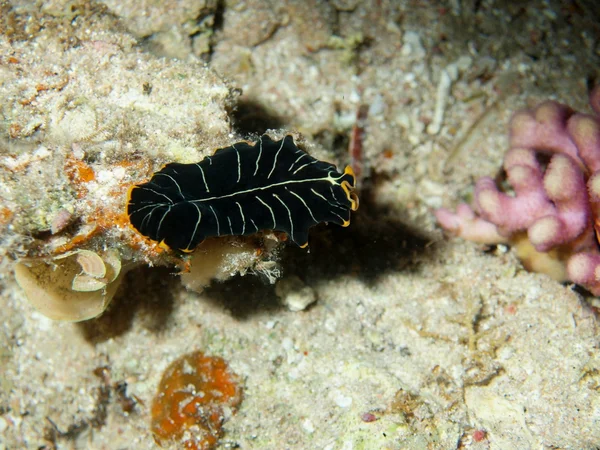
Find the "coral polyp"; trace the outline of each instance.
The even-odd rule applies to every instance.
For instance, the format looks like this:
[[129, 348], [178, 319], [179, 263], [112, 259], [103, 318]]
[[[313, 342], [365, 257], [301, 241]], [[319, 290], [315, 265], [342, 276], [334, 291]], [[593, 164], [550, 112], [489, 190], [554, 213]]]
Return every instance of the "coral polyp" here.
[[181, 357], [171, 364], [164, 373], [152, 405], [152, 422], [151, 427], [156, 440], [159, 444], [171, 442], [190, 450], [205, 450], [213, 448], [222, 434], [222, 425], [237, 409], [242, 400], [242, 391], [238, 384], [238, 377], [230, 371], [226, 362], [222, 358], [204, 355], [200, 350]]
[[600, 231], [600, 86], [591, 91], [590, 100], [594, 115], [576, 112], [566, 105], [553, 101], [547, 101], [531, 111], [520, 111], [511, 119], [510, 150], [505, 154], [503, 169], [515, 195], [503, 192], [491, 177], [483, 177], [476, 182], [474, 206], [460, 204], [455, 213], [443, 208], [436, 211], [436, 218], [443, 228], [468, 240], [490, 244], [508, 243], [516, 247], [517, 253], [527, 268], [547, 274], [560, 281], [570, 281], [582, 285], [596, 295], [600, 295], [600, 254], [597, 236]]

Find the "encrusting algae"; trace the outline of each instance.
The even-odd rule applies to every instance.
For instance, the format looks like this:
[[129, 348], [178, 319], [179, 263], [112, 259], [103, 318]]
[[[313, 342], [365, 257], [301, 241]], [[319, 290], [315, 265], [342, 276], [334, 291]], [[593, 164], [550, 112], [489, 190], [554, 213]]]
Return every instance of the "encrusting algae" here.
[[205, 450], [214, 448], [222, 434], [223, 423], [236, 411], [242, 400], [242, 390], [238, 384], [238, 377], [230, 371], [226, 361], [219, 357], [209, 356], [197, 351], [181, 357], [171, 364], [164, 373], [152, 405], [151, 414], [152, 418], [151, 429], [159, 446], [169, 441], [177, 444], [181, 444], [180, 448], [192, 450]]

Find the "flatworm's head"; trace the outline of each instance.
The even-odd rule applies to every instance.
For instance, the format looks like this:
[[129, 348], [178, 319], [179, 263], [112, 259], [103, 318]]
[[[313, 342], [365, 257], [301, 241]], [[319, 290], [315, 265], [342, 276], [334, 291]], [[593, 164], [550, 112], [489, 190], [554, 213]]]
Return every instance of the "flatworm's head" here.
[[309, 228], [321, 222], [330, 222], [347, 227], [350, 222], [350, 213], [358, 208], [358, 198], [355, 191], [355, 175], [349, 166], [340, 174], [334, 165], [316, 159], [296, 147], [291, 136], [275, 142], [264, 134], [253, 146], [243, 142], [218, 150], [198, 163], [190, 164], [169, 163], [153, 175], [150, 181], [130, 188], [127, 201], [127, 214], [133, 227], [143, 235], [173, 249], [190, 252], [207, 237], [229, 235], [249, 235], [262, 230], [276, 230], [286, 232], [294, 243], [302, 247], [307, 245]]

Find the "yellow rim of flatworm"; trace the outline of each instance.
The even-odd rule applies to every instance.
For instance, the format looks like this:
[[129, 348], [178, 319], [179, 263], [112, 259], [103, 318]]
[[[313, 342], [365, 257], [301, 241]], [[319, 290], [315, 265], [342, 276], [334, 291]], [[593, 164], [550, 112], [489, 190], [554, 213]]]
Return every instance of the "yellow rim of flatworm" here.
[[[359, 206], [359, 200], [357, 195], [355, 192], [355, 187], [347, 181], [342, 181], [341, 186], [345, 193], [348, 199], [351, 203], [351, 210], [356, 211]], [[348, 175], [352, 176], [353, 180], [353, 185], [356, 181], [356, 177], [351, 166], [346, 166], [344, 171], [344, 175]], [[343, 226], [345, 227], [349, 225], [349, 220], [346, 224], [346, 221]]]

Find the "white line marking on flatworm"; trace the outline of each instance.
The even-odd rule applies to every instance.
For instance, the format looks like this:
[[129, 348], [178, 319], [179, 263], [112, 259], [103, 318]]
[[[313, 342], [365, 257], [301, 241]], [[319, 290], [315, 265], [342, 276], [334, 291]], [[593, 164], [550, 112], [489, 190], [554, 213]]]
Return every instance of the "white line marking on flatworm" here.
[[286, 204], [280, 197], [275, 194], [271, 194], [280, 202], [281, 202], [288, 212], [288, 215], [290, 223], [290, 235], [293, 240], [294, 234], [294, 226], [290, 210]]
[[217, 236], [220, 236], [220, 225], [218, 217], [211, 204], [210, 208], [216, 220], [217, 226]]
[[166, 195], [149, 188], [142, 186], [137, 186], [137, 188], [152, 192], [153, 193], [157, 195], [159, 195], [165, 198], [169, 201], [170, 204], [174, 204], [174, 202]]
[[237, 157], [237, 183], [239, 183], [241, 178], [241, 165], [240, 154], [238, 150], [235, 146], [235, 144], [231, 147], [235, 150]]
[[324, 182], [328, 182], [334, 185], [339, 185], [338, 180], [343, 177], [334, 178], [328, 175], [328, 177], [322, 178], [316, 178], [297, 180], [289, 180], [281, 182], [275, 183], [269, 185], [252, 188], [227, 194], [220, 196], [215, 196], [207, 198], [195, 200], [190, 200], [190, 202], [197, 203], [209, 201], [217, 199], [221, 199], [231, 197], [242, 194], [258, 191], [263, 191], [275, 187], [295, 184], [304, 183], [317, 182], [321, 181]]
[[333, 214], [336, 215], [338, 217], [343, 221], [341, 222], [346, 222], [346, 220], [336, 213], [332, 211], [330, 211], [332, 215]]
[[338, 204], [333, 203], [327, 199], [327, 198], [320, 194], [318, 192], [311, 188], [311, 190], [314, 194], [318, 196], [329, 204], [330, 206], [338, 208], [344, 211], [345, 211], [346, 208]]
[[153, 208], [150, 212], [145, 215], [141, 223], [140, 224], [140, 229], [145, 227], [144, 223], [153, 212], [156, 208]]
[[312, 211], [303, 198], [294, 192], [286, 188], [286, 190], [299, 199], [304, 205], [309, 212], [312, 218], [315, 223], [318, 223], [313, 214]]
[[210, 190], [207, 183], [204, 172], [202, 168], [199, 163], [196, 163], [196, 165], [200, 170], [205, 188], [207, 193], [211, 191]]
[[323, 200], [328, 202], [327, 198], [322, 195], [313, 189], [311, 187], [311, 190], [314, 194], [323, 199]]
[[[316, 163], [320, 161], [317, 160], [315, 160], [311, 162], [303, 165], [301, 166], [292, 173], [292, 175], [294, 175], [298, 172], [304, 168], [308, 166]], [[330, 176], [329, 173], [328, 176]]]
[[285, 142], [285, 138], [283, 139], [282, 139], [280, 147], [275, 155], [272, 168], [267, 178], [270, 178], [275, 169], [277, 162], [278, 156], [282, 149]]
[[331, 186], [329, 186], [331, 194], [331, 198], [337, 202], [337, 200], [334, 190], [333, 192], [333, 187]]
[[184, 199], [185, 201], [185, 196], [184, 196], [178, 183], [173, 177], [165, 173], [159, 172], [158, 172], [154, 175], [158, 175], [168, 177], [176, 186], [183, 201]]
[[156, 236], [159, 237], [160, 235], [160, 231], [163, 221], [167, 215], [170, 211], [172, 207], [173, 206], [168, 206], [168, 208], [163, 215], [160, 221], [159, 222], [156, 233]]
[[227, 216], [227, 218], [229, 225], [230, 231], [230, 235], [234, 235], [232, 228], [232, 224], [229, 216]]
[[277, 228], [276, 227], [276, 221], [274, 213], [272, 208], [265, 202], [259, 197], [256, 197], [262, 204], [268, 208], [271, 214], [273, 222], [273, 229]]
[[244, 235], [246, 226], [245, 216], [243, 212], [242, 208], [239, 202], [235, 202], [239, 208], [242, 219], [242, 223], [243, 227], [242, 226], [242, 231], [241, 235]]
[[308, 156], [307, 154], [303, 152], [303, 154], [295, 160], [289, 168], [288, 171], [292, 171], [291, 170], [296, 163], [301, 159], [306, 156]]
[[346, 211], [347, 208], [344, 207], [338, 204], [333, 203], [329, 201], [328, 200], [329, 205], [333, 207], [335, 207], [342, 210], [342, 211]]
[[145, 215], [140, 225], [140, 229], [141, 228], [145, 227], [144, 222], [149, 221], [151, 218], [151, 216], [156, 209], [161, 207], [159, 206], [155, 206], [150, 212]]
[[164, 203], [158, 203], [151, 202], [153, 203], [139, 208], [137, 208], [130, 214], [128, 215], [130, 216], [139, 212], [145, 209], [155, 207], [164, 206], [168, 206], [168, 204]]
[[263, 145], [263, 139], [262, 135], [259, 139], [260, 144], [259, 149], [259, 153], [256, 162], [256, 167], [253, 176], [256, 176], [259, 169], [259, 162], [262, 155]]
[[198, 217], [193, 233], [187, 246], [186, 249], [190, 249], [190, 247], [196, 235], [197, 230], [200, 223], [201, 222], [202, 214], [199, 207], [198, 206], [194, 204], [194, 205], [196, 208], [198, 213]]

